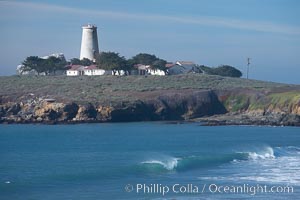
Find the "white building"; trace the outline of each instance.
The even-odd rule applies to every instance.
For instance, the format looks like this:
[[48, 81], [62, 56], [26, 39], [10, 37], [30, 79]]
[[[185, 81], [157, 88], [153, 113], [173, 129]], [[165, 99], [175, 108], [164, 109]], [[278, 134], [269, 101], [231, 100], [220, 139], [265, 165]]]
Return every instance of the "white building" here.
[[136, 68], [138, 72], [137, 75], [157, 75], [162, 76], [166, 75], [165, 71], [158, 69], [152, 69], [150, 65], [137, 64], [136, 66], [135, 64], [135, 68]]
[[96, 65], [92, 65], [90, 66], [85, 66], [84, 69], [84, 75], [91, 76], [103, 75], [107, 75], [110, 74], [110, 70], [106, 70], [97, 68], [97, 66]]
[[138, 65], [133, 66], [135, 67], [137, 71], [137, 75], [148, 75], [148, 68], [150, 68], [150, 65], [136, 64]]
[[84, 66], [80, 65], [72, 65], [71, 68], [66, 71], [66, 75], [69, 76], [77, 76], [84, 75]]
[[165, 71], [158, 69], [153, 69], [149, 68], [148, 70], [148, 74], [152, 75], [165, 76], [166, 75]]
[[97, 27], [94, 25], [89, 24], [82, 27], [82, 39], [81, 43], [80, 60], [86, 58], [92, 61], [95, 61], [96, 57], [99, 53], [98, 40], [97, 31]]
[[169, 66], [167, 66], [168, 70], [168, 73], [171, 75], [183, 74], [188, 73], [201, 73], [201, 71], [194, 62], [188, 61], [178, 61], [174, 64], [169, 64]]
[[96, 65], [87, 66], [77, 65], [73, 65], [66, 71], [66, 75], [69, 76], [79, 76], [83, 75], [90, 76], [109, 75], [111, 74], [111, 70], [98, 69]]
[[182, 66], [195, 66], [195, 63], [191, 61], [176, 61], [175, 65], [176, 64]]
[[112, 72], [109, 74], [116, 76], [122, 76], [126, 75], [126, 72], [123, 70], [113, 70], [115, 71], [111, 70], [110, 72]]

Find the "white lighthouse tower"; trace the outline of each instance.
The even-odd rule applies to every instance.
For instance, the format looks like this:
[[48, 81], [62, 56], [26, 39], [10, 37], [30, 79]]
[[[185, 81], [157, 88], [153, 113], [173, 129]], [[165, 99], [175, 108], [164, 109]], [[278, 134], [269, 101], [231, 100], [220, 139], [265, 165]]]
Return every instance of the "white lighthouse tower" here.
[[95, 25], [87, 24], [89, 25], [84, 25], [82, 28], [82, 38], [81, 47], [80, 58], [81, 60], [85, 58], [89, 59], [90, 60], [95, 61], [96, 55], [99, 54], [98, 40], [97, 33], [97, 28]]

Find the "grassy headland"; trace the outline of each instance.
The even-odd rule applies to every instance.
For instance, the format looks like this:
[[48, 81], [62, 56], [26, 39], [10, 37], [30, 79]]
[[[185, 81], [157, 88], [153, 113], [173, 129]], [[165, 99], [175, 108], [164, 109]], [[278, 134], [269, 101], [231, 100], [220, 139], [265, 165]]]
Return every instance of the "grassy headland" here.
[[85, 76], [77, 77], [55, 76], [14, 76], [0, 77], [0, 83], [1, 87], [0, 96], [4, 97], [5, 96], [14, 99], [31, 93], [37, 96], [49, 96], [53, 98], [57, 98], [63, 100], [68, 100], [78, 102], [96, 102], [120, 100], [125, 101], [137, 100], [140, 96], [134, 96], [130, 93], [139, 93], [152, 91], [169, 90], [196, 89], [230, 90], [237, 88], [241, 88], [259, 90], [268, 90], [276, 88], [284, 88], [289, 90], [298, 89], [300, 88], [300, 86], [290, 85], [277, 83], [243, 79], [239, 78], [233, 78], [209, 75], [197, 74], [185, 74], [187, 75], [164, 76], [95, 76], [91, 77]]
[[[122, 121], [130, 118], [130, 121], [141, 120], [188, 119], [197, 117], [228, 113], [258, 113], [263, 116], [269, 113], [292, 114], [298, 116], [300, 121], [300, 86], [261, 81], [201, 74], [183, 74], [185, 75], [161, 76], [95, 76], [91, 77], [85, 76], [76, 77], [56, 76], [18, 76], [0, 77], [0, 96], [1, 100], [0, 113], [5, 119], [10, 116], [24, 118], [30, 118], [29, 122], [36, 120], [59, 120], [63, 121], [75, 119], [83, 121], [87, 119], [94, 119], [100, 121]], [[45, 98], [55, 99], [55, 103], [42, 103]], [[72, 114], [67, 114], [71, 102]], [[68, 116], [66, 119], [61, 116]], [[27, 113], [25, 117], [23, 113]]]

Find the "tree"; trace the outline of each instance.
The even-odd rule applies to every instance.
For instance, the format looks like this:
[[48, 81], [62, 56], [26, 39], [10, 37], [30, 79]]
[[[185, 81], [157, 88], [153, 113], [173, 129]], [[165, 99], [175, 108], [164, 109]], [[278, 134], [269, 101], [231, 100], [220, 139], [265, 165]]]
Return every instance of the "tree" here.
[[163, 70], [165, 73], [167, 70], [167, 68], [165, 66], [167, 62], [164, 60], [159, 58], [154, 55], [149, 54], [145, 53], [140, 53], [128, 60], [128, 62], [130, 66], [134, 66], [136, 64], [150, 65], [151, 68], [155, 70], [156, 69]]
[[84, 58], [81, 60], [77, 58], [72, 58], [70, 61], [70, 63], [73, 65], [77, 65], [90, 66], [90, 65], [94, 63], [90, 60], [86, 58]]
[[207, 74], [211, 75], [215, 75], [231, 77], [241, 77], [242, 75], [242, 73], [237, 69], [231, 66], [227, 65], [222, 65], [216, 68], [212, 68], [207, 66], [202, 65], [200, 66], [199, 66], [202, 71]]
[[77, 58], [72, 58], [70, 61], [71, 65], [81, 65], [81, 60]]
[[151, 65], [157, 60], [159, 60], [159, 58], [158, 58], [154, 55], [149, 54], [145, 53], [140, 53], [133, 57], [131, 62], [133, 63], [131, 64], [136, 64]]
[[167, 71], [167, 69], [165, 65], [166, 65], [167, 61], [166, 61], [162, 59], [158, 59], [154, 61], [151, 65], [151, 66], [153, 69], [157, 69], [161, 70], [165, 72]]
[[25, 71], [29, 71], [33, 70], [36, 71], [40, 76], [40, 73], [45, 73], [45, 75], [47, 75], [54, 71], [54, 75], [57, 70], [63, 70], [66, 64], [66, 60], [52, 56], [46, 59], [40, 58], [37, 56], [28, 56], [22, 63], [24, 66], [22, 70]]
[[30, 56], [26, 58], [22, 63], [24, 66], [24, 70], [28, 71], [35, 70], [38, 74], [39, 75], [41, 73], [46, 71], [44, 64], [44, 59], [40, 58], [37, 56]]
[[107, 70], [112, 70], [114, 76], [118, 70], [119, 74], [120, 74], [120, 70], [124, 70], [127, 76], [128, 72], [129, 74], [130, 67], [127, 62], [125, 58], [117, 53], [113, 52], [101, 52], [96, 58], [96, 63], [98, 67], [99, 68]]
[[127, 64], [132, 67], [134, 67], [134, 65], [138, 64], [134, 62], [136, 61], [132, 59], [134, 58], [131, 58], [127, 60]]
[[212, 68], [204, 65], [200, 65], [199, 67], [202, 72], [206, 74], [212, 74]]
[[85, 66], [89, 66], [93, 64], [94, 63], [90, 60], [86, 58], [82, 58], [84, 59], [80, 60], [81, 65]]
[[213, 73], [216, 73], [214, 74], [222, 76], [235, 77], [241, 77], [242, 75], [241, 71], [240, 71], [237, 69], [231, 66], [227, 65], [222, 65], [218, 67], [213, 69]]
[[58, 58], [53, 56], [48, 57], [50, 58], [44, 60], [45, 64], [44, 62], [46, 70], [46, 74], [48, 74], [52, 72], [55, 74], [57, 70], [63, 70], [67, 63], [65, 59]]
[[129, 64], [131, 63], [127, 61], [129, 60], [127, 60], [123, 57], [125, 59], [125, 63], [126, 64], [122, 65], [121, 69], [125, 71], [125, 75], [131, 75], [131, 72], [133, 68], [133, 65]]

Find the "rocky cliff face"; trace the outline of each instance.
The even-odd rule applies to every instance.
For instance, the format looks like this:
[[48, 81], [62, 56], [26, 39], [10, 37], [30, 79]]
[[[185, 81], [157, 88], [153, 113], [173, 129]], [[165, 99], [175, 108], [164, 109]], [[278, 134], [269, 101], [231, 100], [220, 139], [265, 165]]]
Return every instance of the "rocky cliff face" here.
[[20, 102], [9, 102], [5, 103], [0, 106], [0, 112], [1, 122], [33, 123], [37, 122], [52, 123], [93, 122], [111, 122], [134, 121], [172, 120], [180, 120], [209, 115], [222, 114], [226, 112], [226, 110], [219, 100], [217, 96], [213, 91], [207, 90], [201, 91], [192, 91], [185, 93], [166, 93], [153, 98], [131, 102], [125, 102], [113, 105], [90, 104], [92, 103], [82, 104], [77, 104], [73, 102], [66, 103], [54, 102], [48, 102], [44, 99], [35, 97], [36, 98], [27, 99]]
[[263, 90], [259, 91], [255, 90], [232, 90], [228, 91], [217, 91], [220, 100], [228, 112], [224, 115], [219, 115], [203, 118], [200, 121], [205, 122], [209, 125], [272, 125], [279, 126], [277, 125], [292, 126], [300, 126], [300, 115], [299, 111], [300, 107], [300, 92], [296, 91], [267, 91]]
[[0, 106], [0, 118], [2, 123], [68, 123], [91, 122], [118, 122], [141, 121], [170, 120], [188, 120], [200, 117], [200, 121], [204, 121], [211, 125], [226, 124], [249, 124], [292, 125], [300, 125], [300, 94], [289, 92], [277, 92], [250, 90], [243, 90], [224, 90], [220, 91], [206, 90], [180, 90], [160, 92], [153, 94], [135, 101], [114, 103], [113, 105], [101, 103], [82, 103], [50, 101], [42, 97], [28, 96], [15, 102], [2, 102]]

